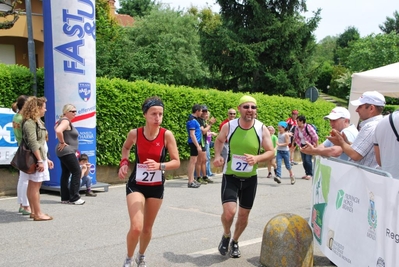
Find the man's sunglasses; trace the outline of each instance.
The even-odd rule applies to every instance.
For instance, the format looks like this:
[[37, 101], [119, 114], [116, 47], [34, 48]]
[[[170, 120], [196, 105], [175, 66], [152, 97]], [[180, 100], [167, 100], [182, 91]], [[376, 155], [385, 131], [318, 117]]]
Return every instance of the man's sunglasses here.
[[250, 108], [254, 110], [257, 109], [257, 106], [255, 105], [243, 105], [242, 108], [245, 109], [250, 109], [248, 108], [252, 107]]
[[236, 115], [236, 113], [229, 113], [229, 115]]
[[70, 110], [69, 112], [74, 113], [78, 112], [75, 110]]

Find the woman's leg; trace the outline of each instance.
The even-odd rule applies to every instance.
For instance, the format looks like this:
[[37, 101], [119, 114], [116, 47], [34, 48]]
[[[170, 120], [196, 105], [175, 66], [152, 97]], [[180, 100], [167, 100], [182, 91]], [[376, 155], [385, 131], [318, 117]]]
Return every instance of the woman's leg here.
[[70, 173], [72, 174], [70, 183], [69, 194], [69, 200], [70, 202], [74, 202], [80, 199], [80, 197], [79, 193], [81, 180], [80, 181], [81, 175], [81, 169], [78, 160], [75, 155], [76, 154], [68, 154], [70, 155], [63, 156], [63, 162]]
[[65, 156], [59, 158], [61, 167], [60, 189], [61, 193], [61, 201], [69, 201], [70, 199], [69, 186], [69, 182], [70, 172], [68, 168], [64, 162], [68, 160], [65, 159]]
[[133, 255], [141, 234], [143, 230], [144, 218], [144, 212], [145, 198], [140, 192], [134, 192], [127, 195], [127, 206], [130, 219], [130, 228], [127, 234], [127, 257], [131, 258]]
[[40, 189], [42, 182], [35, 182], [31, 180], [29, 180], [28, 187], [28, 198], [32, 209], [32, 213], [34, 212], [35, 219], [36, 218], [47, 219], [52, 218], [41, 211], [40, 202]]
[[142, 233], [140, 237], [140, 243], [139, 252], [140, 254], [144, 254], [149, 243], [150, 243], [152, 235], [152, 228], [158, 212], [162, 204], [162, 199], [154, 198], [147, 198], [145, 202], [144, 211], [144, 225]]

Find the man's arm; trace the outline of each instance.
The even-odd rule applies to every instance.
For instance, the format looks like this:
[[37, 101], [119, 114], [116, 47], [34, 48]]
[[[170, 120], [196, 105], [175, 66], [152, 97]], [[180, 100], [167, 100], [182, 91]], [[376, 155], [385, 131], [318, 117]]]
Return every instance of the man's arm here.
[[343, 151], [341, 147], [339, 146], [334, 146], [336, 145], [329, 147], [325, 147], [324, 144], [320, 144], [319, 146], [315, 147], [311, 144], [308, 142], [305, 143], [308, 144], [304, 147], [300, 148], [300, 151], [305, 154], [312, 155], [319, 155], [325, 157], [339, 157], [342, 153]]
[[198, 146], [200, 146], [196, 138], [195, 133], [195, 129], [190, 129], [189, 131], [190, 137], [194, 145], [198, 148]]
[[[275, 154], [269, 131], [265, 125], [263, 125], [262, 132], [262, 146], [265, 151], [265, 152], [259, 155], [254, 156], [255, 162], [256, 163], [266, 161], [274, 158], [275, 156]], [[248, 163], [251, 165], [251, 162]]]
[[332, 130], [331, 132], [331, 136], [327, 137], [327, 139], [331, 141], [334, 145], [337, 145], [341, 147], [343, 152], [349, 156], [352, 160], [357, 161], [363, 159], [363, 156], [353, 149], [345, 140], [342, 134], [335, 130]]

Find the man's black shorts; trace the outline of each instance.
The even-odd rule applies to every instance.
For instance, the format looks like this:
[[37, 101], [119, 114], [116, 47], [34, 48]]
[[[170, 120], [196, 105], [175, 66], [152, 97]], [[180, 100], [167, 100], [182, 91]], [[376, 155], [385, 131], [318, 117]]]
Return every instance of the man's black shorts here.
[[241, 178], [231, 175], [223, 174], [221, 191], [221, 195], [222, 203], [233, 202], [237, 202], [237, 197], [239, 200], [239, 206], [246, 209], [251, 209], [253, 205], [256, 193], [257, 187], [257, 177], [256, 175], [249, 178]]

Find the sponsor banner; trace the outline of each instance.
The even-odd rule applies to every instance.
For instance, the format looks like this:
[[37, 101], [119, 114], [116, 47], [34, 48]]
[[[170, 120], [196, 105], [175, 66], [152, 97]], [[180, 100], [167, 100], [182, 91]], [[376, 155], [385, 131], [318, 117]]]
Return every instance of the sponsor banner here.
[[[95, 167], [96, 161], [96, 74], [95, 9], [95, 0], [80, 0], [58, 1], [43, 0], [45, 57], [45, 95], [47, 99], [46, 125], [49, 132], [49, 146], [50, 158], [55, 162], [55, 168], [50, 173], [50, 181], [44, 183], [49, 186], [58, 186], [61, 173], [60, 163], [55, 154], [55, 149], [57, 142], [53, 125], [62, 117], [62, 109], [65, 104], [73, 104], [77, 109], [76, 116], [72, 122], [79, 133], [79, 146], [77, 155], [82, 151], [90, 151], [89, 160]], [[93, 183], [96, 183], [96, 177], [95, 168], [92, 170]]]
[[0, 108], [0, 165], [9, 165], [18, 147], [17, 141], [14, 134], [12, 120], [15, 113], [11, 109], [5, 108]]
[[314, 241], [328, 258], [338, 266], [399, 266], [399, 180], [393, 178], [386, 172], [375, 170], [339, 160], [316, 157], [313, 184], [313, 192], [310, 222], [314, 236]]

